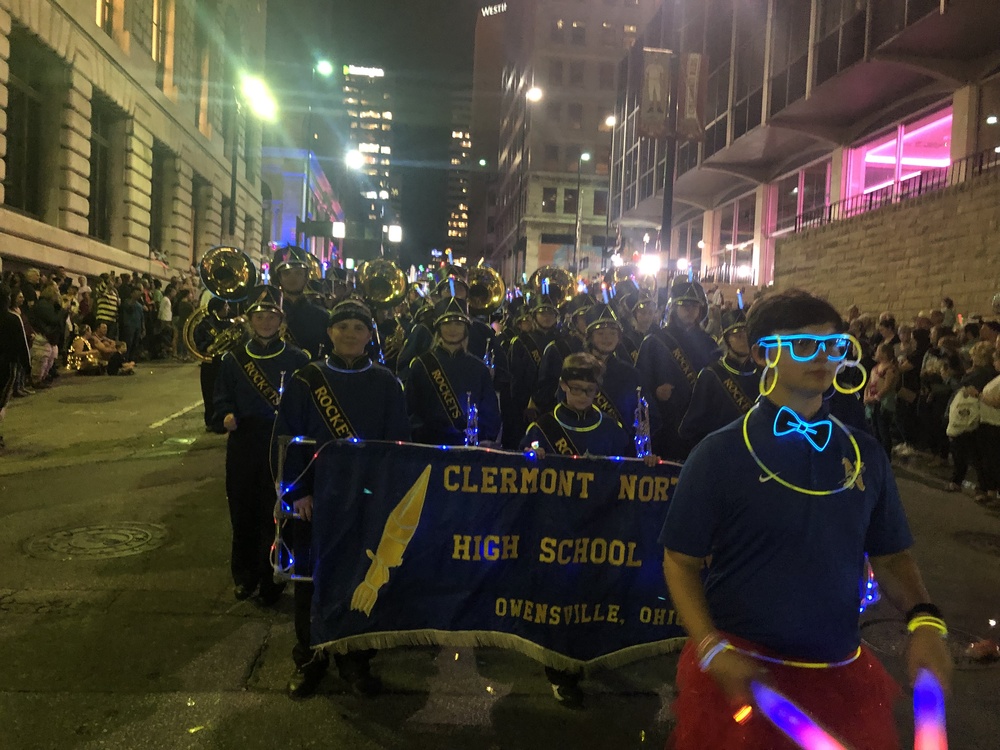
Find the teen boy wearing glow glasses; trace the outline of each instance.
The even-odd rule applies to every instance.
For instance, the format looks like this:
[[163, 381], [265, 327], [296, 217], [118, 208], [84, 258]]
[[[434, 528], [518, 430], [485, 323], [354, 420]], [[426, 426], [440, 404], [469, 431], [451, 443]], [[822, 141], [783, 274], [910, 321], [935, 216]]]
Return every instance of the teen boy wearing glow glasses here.
[[[929, 668], [948, 689], [952, 667], [941, 614], [931, 602], [909, 550], [913, 542], [887, 457], [872, 436], [849, 428], [830, 414], [822, 396], [833, 384], [846, 391], [837, 377], [845, 367], [856, 365], [840, 314], [825, 301], [795, 290], [769, 297], [752, 308], [746, 325], [754, 359], [762, 369], [761, 397], [747, 415], [704, 439], [685, 463], [660, 538], [665, 547], [664, 572], [675, 605], [691, 636], [678, 665], [677, 725], [670, 747], [680, 750], [711, 748], [769, 750], [791, 746], [758, 712], [739, 711], [752, 703], [750, 681], [767, 680], [851, 746], [878, 750], [899, 748], [891, 709], [900, 689], [860, 641], [858, 592], [867, 553], [883, 593], [906, 616], [910, 632], [906, 660], [911, 681], [919, 668]], [[711, 558], [704, 584], [700, 575], [706, 558]]]

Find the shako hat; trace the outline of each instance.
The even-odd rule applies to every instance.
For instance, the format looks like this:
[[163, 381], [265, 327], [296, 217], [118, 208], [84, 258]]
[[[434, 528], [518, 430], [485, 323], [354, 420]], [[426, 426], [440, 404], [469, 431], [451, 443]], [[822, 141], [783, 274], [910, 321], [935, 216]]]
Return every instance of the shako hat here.
[[270, 285], [259, 285], [250, 289], [247, 299], [247, 303], [246, 314], [262, 311], [269, 311], [283, 314], [282, 303], [283, 305], [283, 296], [280, 288]]
[[437, 302], [434, 307], [434, 329], [439, 328], [443, 323], [455, 321], [464, 323], [467, 326], [471, 325], [471, 320], [468, 314], [468, 305], [467, 300], [454, 297], [448, 297]]
[[533, 295], [530, 301], [530, 308], [532, 314], [546, 311], [558, 314], [558, 308], [550, 295], [543, 294]]
[[586, 316], [588, 333], [601, 328], [612, 327], [621, 332], [622, 328], [610, 304], [598, 303], [587, 310]]
[[745, 329], [746, 323], [746, 313], [742, 310], [729, 310], [727, 309], [722, 311], [721, 318], [722, 332], [723, 336], [734, 332], [741, 327]]
[[276, 250], [272, 259], [271, 268], [271, 272], [276, 274], [284, 268], [299, 267], [309, 269], [313, 266], [308, 257], [309, 253], [303, 248], [293, 245], [289, 245]]

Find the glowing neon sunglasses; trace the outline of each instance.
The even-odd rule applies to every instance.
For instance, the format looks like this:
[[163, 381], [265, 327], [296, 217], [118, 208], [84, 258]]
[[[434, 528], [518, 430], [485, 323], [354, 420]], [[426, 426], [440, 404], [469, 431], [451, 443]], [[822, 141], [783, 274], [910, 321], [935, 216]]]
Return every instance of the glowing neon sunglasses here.
[[[848, 334], [817, 335], [813, 334], [790, 334], [763, 337], [757, 342], [760, 347], [764, 348], [766, 353], [773, 348], [778, 348], [780, 358], [780, 352], [783, 346], [787, 349], [793, 360], [800, 362], [807, 362], [815, 359], [821, 350], [825, 352], [828, 360], [834, 362], [841, 362], [845, 360], [852, 347], [858, 342]], [[860, 345], [856, 350], [860, 353]], [[778, 363], [776, 357], [774, 364]]]

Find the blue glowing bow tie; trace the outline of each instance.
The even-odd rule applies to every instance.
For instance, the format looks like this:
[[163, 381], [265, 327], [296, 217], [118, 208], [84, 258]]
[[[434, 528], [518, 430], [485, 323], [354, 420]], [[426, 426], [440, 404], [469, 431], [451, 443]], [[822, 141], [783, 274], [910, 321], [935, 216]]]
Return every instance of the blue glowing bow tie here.
[[779, 437], [794, 433], [799, 433], [818, 451], [822, 452], [830, 442], [833, 428], [831, 420], [827, 419], [814, 422], [808, 422], [801, 419], [793, 410], [783, 405], [779, 410], [776, 417], [773, 430], [775, 435]]

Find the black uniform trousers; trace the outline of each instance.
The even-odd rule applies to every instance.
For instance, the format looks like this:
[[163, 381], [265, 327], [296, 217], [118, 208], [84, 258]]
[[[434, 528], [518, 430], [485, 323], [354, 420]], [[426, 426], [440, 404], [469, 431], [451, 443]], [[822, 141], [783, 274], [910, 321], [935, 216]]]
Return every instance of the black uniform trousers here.
[[221, 363], [217, 358], [211, 361], [200, 364], [200, 384], [204, 405], [204, 420], [205, 426], [213, 429], [221, 427], [221, 418], [215, 418], [214, 402], [215, 384], [218, 373], [221, 367]]
[[234, 583], [254, 590], [259, 584], [261, 595], [283, 588], [283, 584], [274, 584], [269, 551], [274, 540], [274, 525], [273, 514], [276, 498], [274, 484], [270, 470], [270, 445], [272, 426], [269, 421], [244, 418], [228, 437], [226, 459], [226, 487], [232, 531], [231, 568]]

